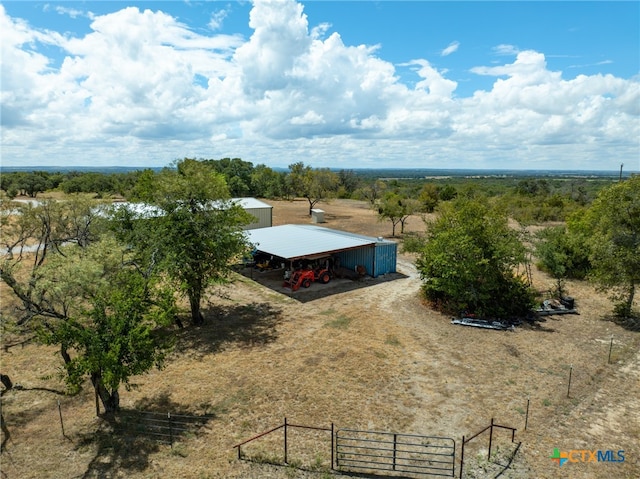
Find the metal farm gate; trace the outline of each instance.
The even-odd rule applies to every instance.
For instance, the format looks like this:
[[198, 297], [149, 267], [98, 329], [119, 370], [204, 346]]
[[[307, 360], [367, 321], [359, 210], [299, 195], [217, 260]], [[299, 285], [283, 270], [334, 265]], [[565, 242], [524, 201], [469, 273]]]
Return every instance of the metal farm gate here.
[[400, 473], [405, 477], [409, 474], [413, 477], [440, 476], [447, 477], [455, 477], [455, 441], [451, 438], [346, 429], [339, 429], [336, 434], [336, 464], [339, 470], [355, 470], [362, 472], [386, 471]]

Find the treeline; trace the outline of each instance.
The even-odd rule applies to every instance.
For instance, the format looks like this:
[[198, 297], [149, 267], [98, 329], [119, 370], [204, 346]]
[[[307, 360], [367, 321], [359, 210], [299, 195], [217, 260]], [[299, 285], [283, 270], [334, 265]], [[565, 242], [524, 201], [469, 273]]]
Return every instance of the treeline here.
[[[434, 211], [439, 203], [449, 201], [459, 196], [466, 198], [486, 198], [507, 211], [511, 217], [523, 223], [564, 220], [573, 212], [591, 203], [601, 188], [614, 182], [614, 178], [541, 177], [506, 176], [486, 177], [425, 177], [387, 178], [387, 170], [362, 170], [331, 170], [327, 168], [314, 168], [301, 162], [290, 165], [288, 171], [275, 170], [263, 164], [256, 165], [238, 158], [204, 159], [197, 160], [224, 177], [232, 197], [253, 197], [271, 199], [307, 198], [311, 209], [317, 202], [333, 198], [343, 198], [369, 201], [373, 207], [382, 208], [381, 214], [395, 222], [395, 218], [417, 213]], [[25, 171], [4, 173], [0, 177], [0, 188], [9, 199], [21, 196], [36, 198], [38, 194], [51, 191], [61, 191], [67, 194], [80, 193], [92, 194], [97, 198], [121, 197], [131, 201], [139, 201], [147, 183], [162, 171], [147, 169], [112, 173], [70, 171], [66, 172]]]

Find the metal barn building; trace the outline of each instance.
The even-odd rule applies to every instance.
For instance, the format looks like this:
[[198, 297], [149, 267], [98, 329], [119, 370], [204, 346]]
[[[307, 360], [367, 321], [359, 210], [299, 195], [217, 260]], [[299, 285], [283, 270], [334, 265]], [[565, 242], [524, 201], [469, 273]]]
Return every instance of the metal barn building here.
[[272, 215], [273, 207], [270, 205], [254, 198], [233, 198], [232, 201], [243, 207], [244, 210], [254, 216], [255, 221], [245, 226], [244, 229], [247, 230], [271, 227], [272, 225]]
[[[255, 221], [249, 224], [244, 226], [245, 230], [270, 227], [272, 226], [272, 213], [273, 207], [265, 203], [254, 198], [232, 198], [231, 201], [240, 206], [254, 217]], [[118, 208], [125, 208], [132, 212], [138, 218], [151, 218], [161, 216], [165, 213], [160, 208], [156, 206], [143, 203], [138, 203], [120, 202], [113, 205]], [[216, 206], [214, 201], [213, 206]]]
[[339, 260], [340, 266], [352, 270], [359, 266], [364, 266], [368, 275], [373, 277], [396, 272], [397, 250], [397, 243], [381, 238], [375, 238], [327, 228], [313, 225], [284, 225], [268, 228], [256, 229], [247, 231], [249, 241], [255, 245], [257, 251], [290, 262], [298, 260], [312, 260], [330, 257]]

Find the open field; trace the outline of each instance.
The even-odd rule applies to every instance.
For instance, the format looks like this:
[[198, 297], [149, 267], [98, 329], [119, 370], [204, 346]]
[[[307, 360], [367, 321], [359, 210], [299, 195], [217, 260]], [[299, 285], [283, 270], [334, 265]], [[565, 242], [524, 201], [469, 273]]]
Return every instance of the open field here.
[[[95, 417], [95, 404], [89, 382], [78, 396], [63, 395], [64, 386], [57, 375], [61, 362], [54, 349], [30, 344], [1, 351], [1, 371], [21, 386], [3, 395], [3, 413], [11, 435], [0, 458], [2, 478], [325, 478], [334, 476], [327, 469], [330, 443], [326, 435], [296, 430], [291, 433], [289, 460], [319, 472], [266, 463], [283, 459], [280, 432], [245, 446], [245, 453], [259, 459], [255, 462], [238, 461], [233, 445], [283, 423], [283, 417], [293, 423], [313, 426], [363, 429], [453, 437], [459, 450], [462, 435], [469, 437], [487, 426], [491, 421], [518, 429], [515, 440], [523, 443], [511, 467], [500, 478], [565, 478], [580, 479], [639, 478], [640, 470], [640, 334], [601, 319], [612, 309], [606, 298], [586, 283], [570, 282], [567, 288], [581, 314], [549, 317], [536, 328], [524, 325], [513, 331], [494, 331], [451, 325], [450, 318], [425, 308], [419, 297], [420, 280], [409, 255], [400, 255], [397, 279], [366, 282], [366, 287], [328, 293], [303, 302], [241, 276], [231, 287], [214, 289], [205, 310], [206, 325], [177, 331], [177, 348], [166, 368], [137, 378], [137, 389], [121, 392], [122, 408], [213, 416], [201, 431], [181, 437], [172, 447], [150, 442], [120, 440], [108, 435], [108, 428]], [[326, 226], [371, 236], [390, 236], [391, 224], [379, 222], [363, 202], [341, 200], [319, 205], [325, 212]], [[550, 459], [554, 449], [624, 450], [624, 463], [570, 463], [560, 467]], [[502, 468], [486, 462], [487, 435], [470, 442], [465, 452], [465, 477], [494, 477]], [[307, 201], [268, 202], [274, 206], [274, 224], [309, 223]], [[508, 431], [497, 431], [493, 446], [505, 454], [514, 449]], [[534, 269], [534, 287], [548, 291], [553, 281]], [[424, 231], [424, 225], [419, 218], [410, 219], [407, 231]], [[2, 309], [10, 307], [12, 301], [2, 289]], [[527, 430], [524, 426], [528, 399], [529, 407]], [[568, 379], [571, 366], [572, 382], [568, 396]], [[612, 336], [613, 346], [610, 365], [608, 359]]]

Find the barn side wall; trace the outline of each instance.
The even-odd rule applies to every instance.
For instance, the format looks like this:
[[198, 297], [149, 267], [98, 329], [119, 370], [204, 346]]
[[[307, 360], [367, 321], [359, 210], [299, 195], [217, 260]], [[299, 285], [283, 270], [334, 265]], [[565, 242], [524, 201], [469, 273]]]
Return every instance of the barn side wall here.
[[272, 208], [246, 208], [245, 211], [250, 214], [255, 218], [255, 221], [249, 224], [244, 227], [245, 230], [252, 229], [256, 229], [270, 227], [272, 226]]
[[397, 272], [397, 243], [393, 242], [380, 242], [375, 244], [374, 269], [373, 277]]
[[397, 244], [392, 242], [380, 242], [373, 245], [341, 252], [336, 254], [340, 261], [340, 266], [351, 270], [355, 270], [356, 266], [360, 265], [365, 267], [368, 275], [375, 277], [382, 275], [396, 272], [397, 252]]

